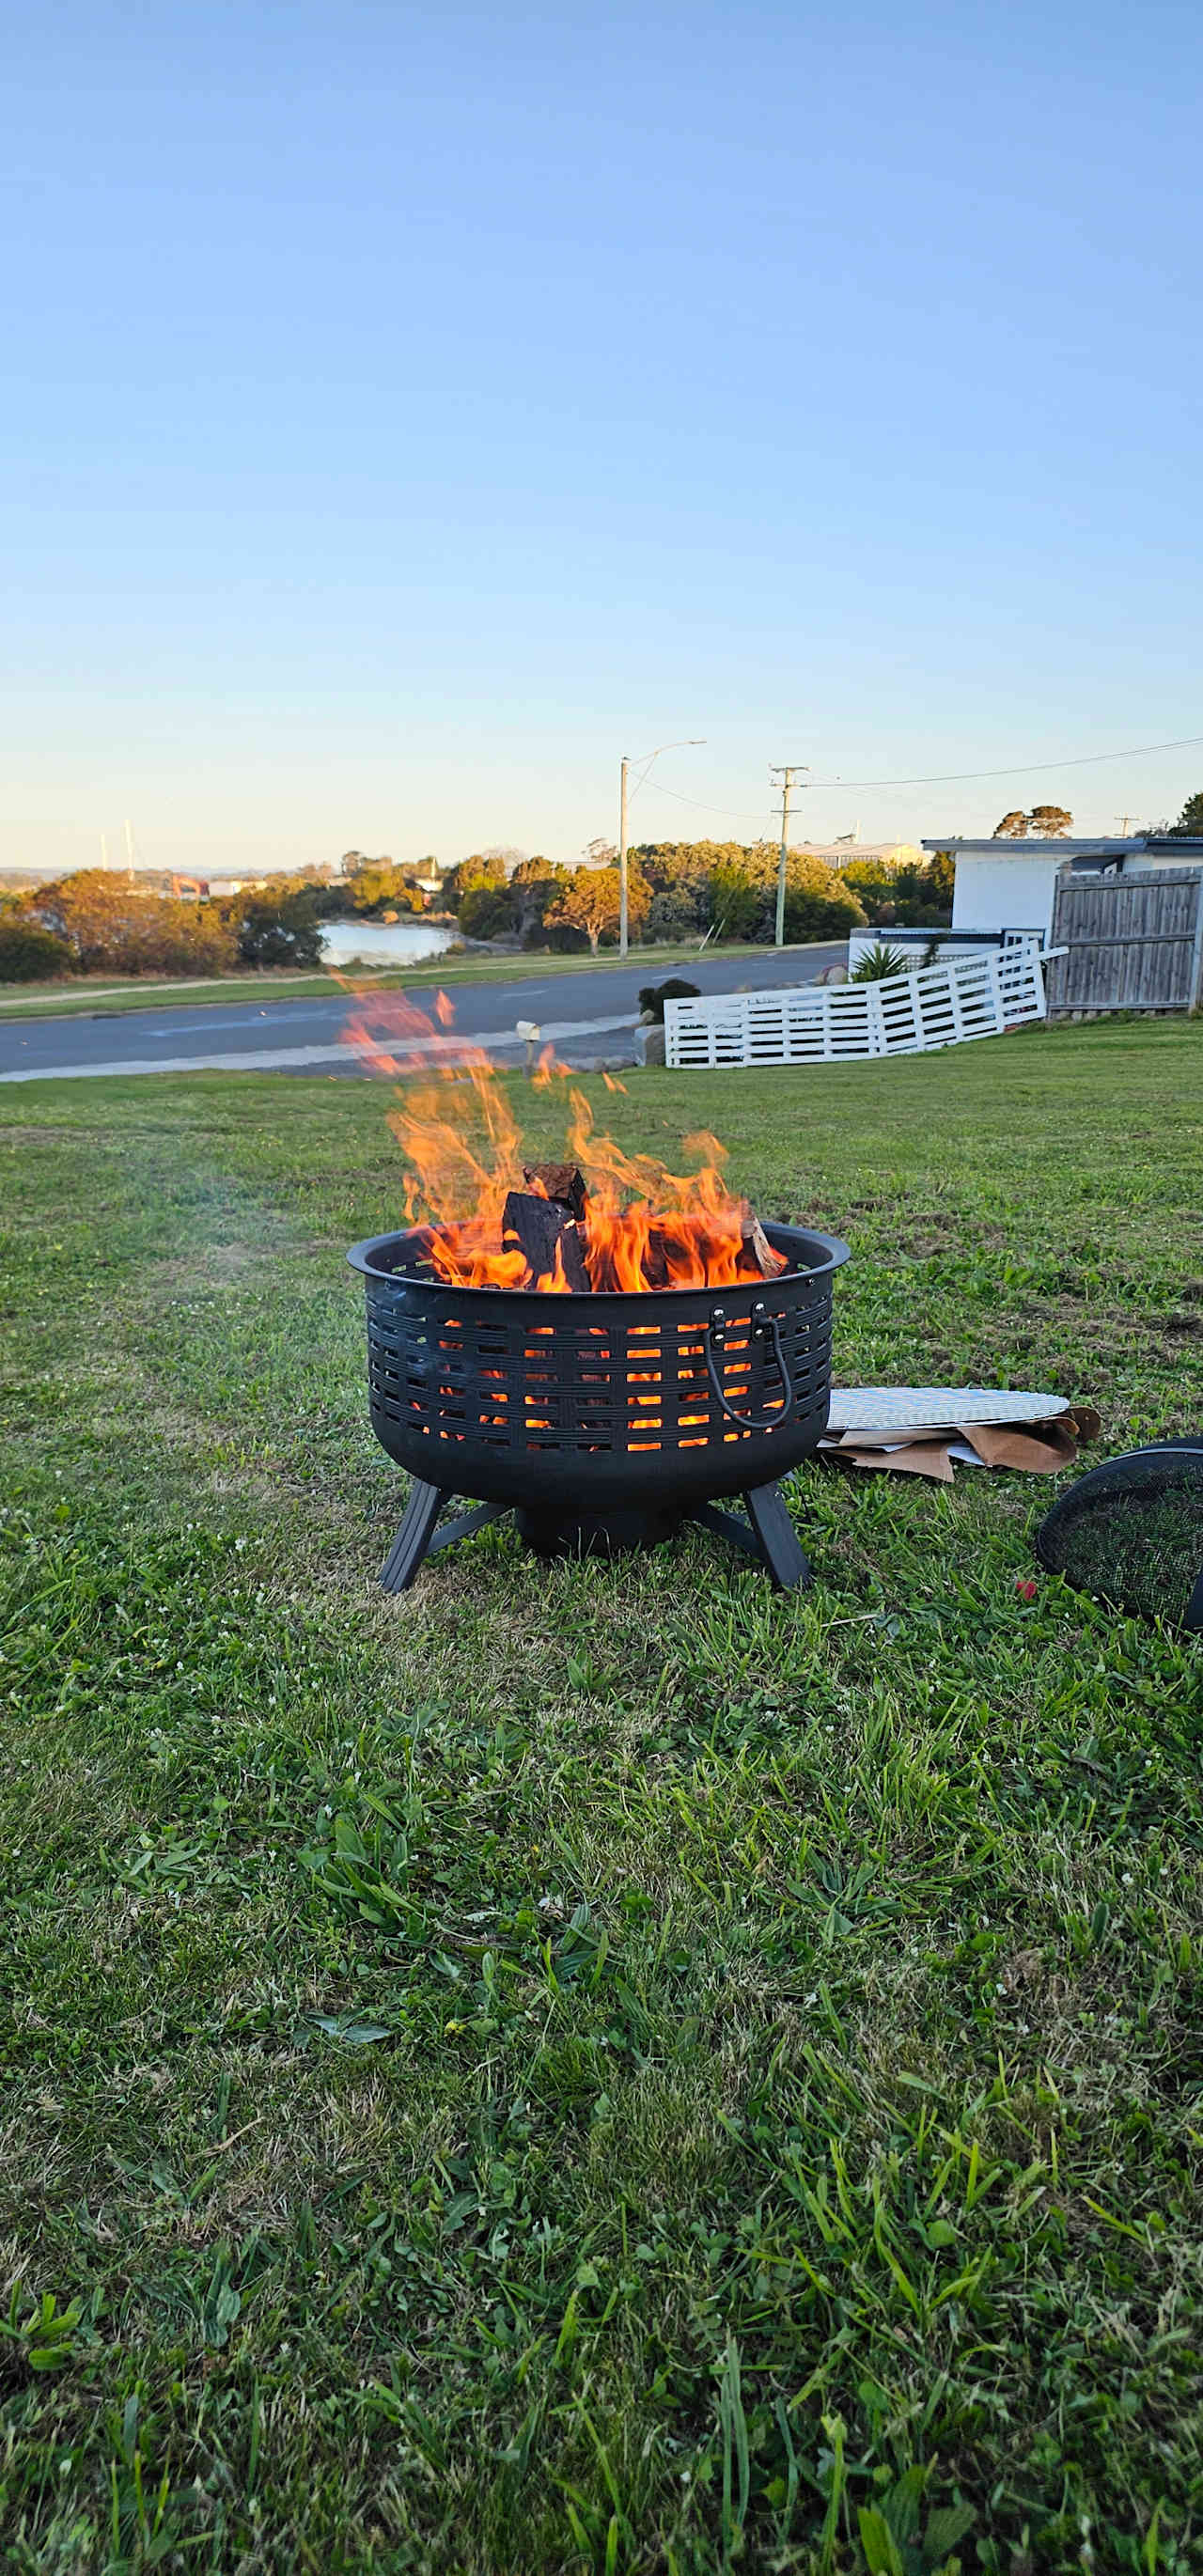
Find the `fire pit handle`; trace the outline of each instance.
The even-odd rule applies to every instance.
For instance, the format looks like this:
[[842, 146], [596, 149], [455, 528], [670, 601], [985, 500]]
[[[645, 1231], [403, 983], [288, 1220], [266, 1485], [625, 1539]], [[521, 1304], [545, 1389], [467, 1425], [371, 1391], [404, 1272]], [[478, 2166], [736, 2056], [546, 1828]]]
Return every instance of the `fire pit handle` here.
[[753, 1338], [762, 1339], [770, 1333], [785, 1400], [780, 1409], [766, 1415], [741, 1414], [728, 1402], [717, 1370], [715, 1354], [723, 1349], [728, 1323], [725, 1309], [716, 1306], [712, 1311], [705, 1338], [706, 1362], [711, 1385], [722, 1411], [742, 1429], [753, 1431], [769, 1430], [785, 1423], [796, 1408], [797, 1392], [790, 1376], [776, 1315], [770, 1315], [761, 1300], [753, 1305], [749, 1320], [738, 1319], [739, 1329]]

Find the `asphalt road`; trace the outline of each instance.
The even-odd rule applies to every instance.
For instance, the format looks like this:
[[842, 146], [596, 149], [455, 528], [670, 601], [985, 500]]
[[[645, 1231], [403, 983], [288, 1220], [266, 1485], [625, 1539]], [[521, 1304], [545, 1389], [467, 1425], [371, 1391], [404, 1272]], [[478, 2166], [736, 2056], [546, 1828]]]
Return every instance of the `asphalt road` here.
[[[149, 1072], [211, 1070], [363, 1071], [369, 1068], [341, 1040], [350, 1012], [346, 995], [256, 1003], [251, 1000], [120, 1013], [114, 1011], [0, 1022], [0, 1082]], [[533, 1021], [567, 1060], [580, 1063], [629, 1052], [639, 987], [674, 970], [636, 964], [548, 976], [516, 976], [513, 981], [452, 985], [453, 1029], [502, 1061], [522, 1056], [515, 1021]], [[678, 970], [707, 993], [804, 983], [847, 954], [843, 943], [825, 943], [775, 953], [750, 950], [746, 958], [703, 960]], [[437, 1054], [445, 1045], [427, 985], [408, 996], [432, 1030], [427, 1052]], [[399, 994], [384, 992], [368, 1008], [384, 1046]]]

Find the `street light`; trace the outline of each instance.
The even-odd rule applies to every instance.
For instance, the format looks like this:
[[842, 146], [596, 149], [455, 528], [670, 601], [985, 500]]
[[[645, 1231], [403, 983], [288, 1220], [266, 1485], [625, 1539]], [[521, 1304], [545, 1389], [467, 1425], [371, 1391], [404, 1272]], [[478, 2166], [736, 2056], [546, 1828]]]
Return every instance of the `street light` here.
[[620, 826], [619, 849], [620, 899], [619, 954], [625, 958], [629, 951], [628, 924], [628, 872], [627, 849], [628, 825], [628, 771], [631, 766], [642, 766], [642, 784], [655, 760], [665, 752], [677, 747], [703, 747], [706, 738], [689, 738], [657, 747], [652, 753], [633, 762], [625, 755], [621, 762], [620, 785]]

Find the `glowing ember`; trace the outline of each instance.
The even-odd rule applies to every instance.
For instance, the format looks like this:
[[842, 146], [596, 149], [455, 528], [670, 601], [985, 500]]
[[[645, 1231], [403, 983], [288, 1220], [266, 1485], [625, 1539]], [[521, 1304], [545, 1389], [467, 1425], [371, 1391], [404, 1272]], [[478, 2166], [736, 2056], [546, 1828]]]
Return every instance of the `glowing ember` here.
[[[506, 1088], [481, 1050], [449, 1034], [454, 1008], [442, 992], [435, 999], [436, 1027], [399, 993], [360, 995], [345, 1036], [377, 1071], [406, 1083], [388, 1120], [406, 1159], [404, 1198], [408, 1222], [423, 1229], [423, 1252], [431, 1267], [451, 1285], [573, 1293], [561, 1246], [555, 1243], [549, 1268], [536, 1272], [503, 1220], [511, 1193], [548, 1197], [544, 1183], [528, 1165]], [[755, 1230], [747, 1203], [731, 1195], [720, 1173], [726, 1150], [707, 1132], [683, 1140], [698, 1168], [679, 1176], [651, 1155], [628, 1155], [612, 1136], [595, 1133], [590, 1105], [581, 1090], [570, 1087], [567, 1142], [571, 1165], [579, 1167], [588, 1193], [578, 1229], [589, 1286], [594, 1291], [646, 1292], [669, 1288], [717, 1288], [762, 1279], [768, 1266], [786, 1267]], [[570, 1077], [547, 1047], [534, 1079], [542, 1087]]]

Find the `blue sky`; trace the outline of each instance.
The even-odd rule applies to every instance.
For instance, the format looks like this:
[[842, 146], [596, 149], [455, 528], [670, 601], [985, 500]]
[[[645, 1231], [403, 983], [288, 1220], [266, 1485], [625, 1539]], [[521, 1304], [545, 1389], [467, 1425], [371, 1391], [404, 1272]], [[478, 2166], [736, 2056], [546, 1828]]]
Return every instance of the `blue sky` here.
[[[861, 7], [504, 8], [79, 6], [70, 0], [10, 28], [0, 181], [8, 256], [0, 440], [6, 633], [0, 859], [80, 863], [130, 815], [147, 862], [278, 865], [361, 847], [405, 857], [510, 842], [563, 857], [614, 826], [618, 758], [679, 734], [708, 739], [665, 760], [633, 809], [637, 836], [749, 835], [769, 825], [768, 763], [789, 758], [845, 782], [991, 768], [1201, 734], [1201, 13], [1192, 5]], [[1174, 812], [1203, 777], [1203, 746], [1171, 755], [957, 786], [812, 789], [798, 819], [809, 836], [988, 830], [1006, 805], [1057, 797], [1090, 829]]]

